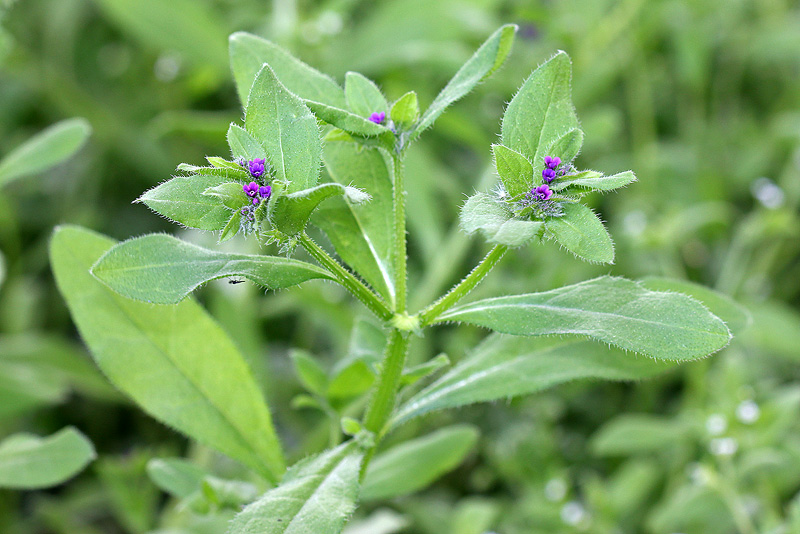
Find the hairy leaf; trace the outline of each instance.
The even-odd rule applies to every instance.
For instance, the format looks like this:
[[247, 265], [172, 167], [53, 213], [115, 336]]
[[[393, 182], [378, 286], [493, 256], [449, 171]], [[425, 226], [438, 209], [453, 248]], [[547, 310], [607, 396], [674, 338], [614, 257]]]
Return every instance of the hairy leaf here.
[[237, 125], [232, 123], [229, 128], [227, 134], [227, 140], [231, 149], [232, 154], [234, 158], [242, 158], [246, 160], [250, 160], [258, 158], [267, 158], [267, 153], [262, 144], [243, 128]]
[[383, 142], [389, 146], [392, 144], [393, 135], [387, 127], [373, 122], [364, 117], [348, 111], [316, 102], [310, 101], [305, 102], [311, 110], [320, 120], [358, 137], [380, 137]]
[[731, 335], [724, 322], [695, 300], [683, 294], [648, 290], [640, 283], [624, 279], [606, 276], [545, 292], [485, 299], [451, 309], [438, 318], [438, 322], [455, 321], [478, 325], [509, 334], [530, 336], [556, 334], [582, 335], [659, 359], [684, 361], [704, 357], [728, 345]]
[[255, 78], [246, 108], [245, 117], [245, 128], [265, 149], [270, 163], [275, 168], [277, 180], [290, 181], [289, 192], [299, 191], [316, 185], [320, 171], [322, 145], [316, 120], [302, 100], [288, 91], [279, 81], [269, 66], [264, 66]]
[[368, 117], [375, 112], [381, 112], [388, 113], [389, 109], [385, 98], [378, 87], [370, 80], [359, 73], [355, 72], [347, 72], [345, 79], [345, 96], [347, 105], [350, 111], [362, 117]]
[[234, 518], [228, 530], [228, 534], [339, 534], [346, 521], [355, 508], [359, 490], [358, 479], [363, 452], [353, 440], [296, 464], [286, 473], [280, 485], [268, 491]]
[[145, 192], [137, 201], [141, 202], [154, 211], [176, 222], [188, 227], [211, 231], [216, 231], [222, 229], [231, 217], [231, 211], [224, 206], [218, 199], [202, 194], [208, 189], [226, 181], [226, 177], [201, 174], [190, 176], [177, 176]]
[[444, 375], [403, 404], [393, 416], [392, 425], [396, 426], [428, 412], [483, 402], [507, 399], [532, 393], [577, 379], [594, 378], [617, 380], [630, 380], [650, 377], [672, 367], [670, 364], [634, 355], [593, 342], [571, 338], [541, 338], [535, 339], [494, 334], [488, 337]]
[[488, 242], [515, 247], [523, 245], [535, 237], [541, 235], [543, 228], [543, 223], [539, 221], [520, 220], [512, 218], [512, 214], [509, 209], [486, 193], [477, 193], [468, 199], [460, 212], [460, 223], [463, 230], [469, 234], [479, 231], [483, 234]]
[[408, 129], [416, 123], [419, 118], [420, 113], [417, 94], [413, 91], [410, 91], [397, 100], [391, 107], [390, 117], [398, 127], [402, 130]]
[[200, 285], [210, 280], [230, 276], [242, 276], [271, 290], [290, 287], [314, 278], [330, 278], [330, 274], [322, 268], [302, 261], [281, 257], [228, 253], [209, 250], [164, 234], [150, 234], [128, 240], [113, 246], [102, 256], [92, 268], [92, 274], [116, 292], [128, 298], [161, 304], [176, 304]]
[[563, 217], [552, 217], [545, 220], [546, 235], [552, 236], [558, 243], [577, 256], [588, 261], [607, 263], [614, 263], [614, 246], [610, 236], [604, 225], [591, 209], [579, 203], [568, 202], [563, 205]]
[[522, 195], [530, 191], [533, 181], [533, 167], [526, 157], [519, 153], [502, 145], [492, 145], [496, 169], [506, 190], [512, 198]]
[[608, 191], [623, 187], [638, 180], [632, 171], [627, 171], [610, 176], [605, 176], [598, 172], [594, 171], [584, 171], [579, 173], [571, 175], [567, 175], [559, 178], [550, 184], [550, 188], [556, 191], [569, 191], [573, 189], [578, 190], [582, 188], [600, 191]]
[[81, 433], [73, 427], [67, 427], [56, 433], [45, 438], [23, 433], [13, 435], [0, 442], [0, 488], [23, 489], [33, 489], [44, 488], [60, 484], [73, 477], [85, 468], [97, 456], [92, 443]]
[[57, 229], [50, 243], [50, 257], [57, 284], [65, 299], [80, 333], [100, 368], [114, 385], [135, 400], [145, 412], [197, 440], [235, 458], [274, 481], [283, 470], [282, 455], [266, 404], [246, 362], [230, 338], [210, 316], [191, 299], [174, 306], [160, 306], [132, 301], [113, 292], [93, 277], [88, 271], [99, 257], [114, 245], [114, 240], [79, 227], [65, 226]]
[[274, 227], [288, 235], [296, 235], [304, 230], [312, 214], [324, 200], [336, 196], [344, 196], [350, 205], [359, 205], [369, 200], [369, 195], [355, 188], [336, 183], [325, 183], [311, 188], [286, 195], [278, 196], [271, 208], [270, 220]]
[[476, 443], [478, 436], [477, 428], [467, 425], [455, 425], [444, 428], [425, 436], [402, 443], [376, 456], [370, 464], [365, 478], [361, 496], [363, 500], [382, 500], [410, 494], [423, 489], [440, 477], [458, 466]]
[[0, 160], [0, 187], [9, 182], [23, 176], [42, 172], [64, 161], [76, 153], [84, 144], [91, 132], [91, 125], [83, 118], [74, 118], [62, 121], [51, 126], [29, 139], [13, 150]]
[[503, 26], [494, 32], [481, 46], [469, 60], [465, 63], [437, 96], [425, 112], [417, 125], [411, 133], [410, 140], [414, 140], [438, 118], [448, 106], [460, 99], [468, 93], [479, 83], [496, 71], [503, 63], [510, 52], [517, 29], [516, 25], [510, 24]]

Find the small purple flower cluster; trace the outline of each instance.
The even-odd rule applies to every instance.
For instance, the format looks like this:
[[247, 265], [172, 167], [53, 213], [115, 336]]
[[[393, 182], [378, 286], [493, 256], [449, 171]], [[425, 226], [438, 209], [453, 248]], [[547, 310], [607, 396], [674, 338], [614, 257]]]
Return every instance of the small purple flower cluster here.
[[557, 169], [561, 163], [561, 159], [558, 157], [554, 157], [546, 156], [544, 159], [545, 164], [545, 168], [542, 172], [544, 182], [549, 184], [551, 182], [557, 177]]
[[382, 124], [385, 120], [386, 116], [386, 112], [373, 112], [368, 119], [368, 120], [376, 124]]
[[246, 195], [252, 199], [252, 204], [255, 206], [259, 204], [262, 199], [265, 200], [269, 199], [272, 193], [272, 187], [269, 185], [264, 185], [260, 186], [255, 182], [251, 182], [243, 186], [243, 189]]
[[247, 168], [251, 176], [255, 178], [259, 178], [264, 174], [265, 170], [265, 166], [266, 162], [264, 158], [257, 158], [247, 162]]

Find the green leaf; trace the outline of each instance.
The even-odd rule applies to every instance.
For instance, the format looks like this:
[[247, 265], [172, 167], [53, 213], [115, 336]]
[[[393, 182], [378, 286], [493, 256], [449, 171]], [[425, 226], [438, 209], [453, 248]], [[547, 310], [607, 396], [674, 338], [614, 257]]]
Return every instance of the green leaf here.
[[114, 240], [78, 227], [64, 225], [56, 230], [50, 244], [50, 257], [57, 284], [66, 301], [78, 329], [100, 368], [113, 384], [136, 401], [144, 411], [173, 428], [242, 462], [274, 481], [283, 470], [282, 455], [266, 404], [249, 368], [233, 342], [214, 320], [191, 299], [174, 306], [155, 306], [130, 300], [115, 293], [94, 278], [88, 271], [99, 257], [114, 245]]
[[[558, 157], [561, 159], [562, 165], [571, 163], [578, 155], [582, 146], [584, 138], [583, 132], [578, 128], [573, 128], [562, 135], [550, 144], [545, 151], [545, 156]], [[535, 161], [538, 174], [544, 169], [544, 159]]]
[[626, 456], [668, 449], [672, 450], [683, 441], [690, 437], [690, 429], [682, 421], [646, 414], [625, 414], [608, 422], [592, 436], [590, 446], [594, 454], [601, 456]]
[[394, 136], [386, 126], [369, 121], [368, 119], [345, 110], [312, 101], [306, 101], [307, 105], [311, 110], [320, 120], [358, 137], [380, 137], [382, 142], [389, 147], [391, 147]]
[[324, 394], [328, 384], [328, 379], [327, 374], [324, 369], [316, 359], [306, 351], [295, 349], [290, 352], [290, 356], [297, 376], [305, 389], [310, 392], [319, 395]]
[[273, 226], [285, 234], [290, 235], [296, 235], [304, 230], [312, 214], [324, 200], [336, 196], [344, 196], [349, 204], [361, 204], [369, 200], [369, 195], [355, 188], [342, 185], [338, 183], [326, 183], [311, 188], [286, 195], [278, 196], [271, 207], [270, 219]]
[[341, 258], [390, 303], [394, 302], [395, 293], [393, 281], [392, 244], [393, 220], [391, 163], [388, 155], [379, 149], [367, 149], [350, 142], [331, 142], [326, 144], [324, 154], [325, 164], [333, 181], [343, 185], [352, 185], [370, 193], [373, 198], [369, 203], [355, 206], [340, 199], [332, 199], [322, 205], [312, 218], [313, 223], [325, 232]]
[[601, 191], [608, 191], [623, 187], [638, 180], [632, 171], [627, 171], [610, 176], [605, 176], [598, 172], [594, 171], [584, 171], [576, 174], [560, 177], [550, 184], [550, 188], [555, 191], [560, 191], [583, 188]]
[[358, 318], [354, 324], [346, 357], [337, 361], [331, 373], [331, 377], [327, 392], [328, 398], [332, 400], [351, 398], [365, 393], [371, 386], [375, 379], [375, 369], [382, 357], [387, 340], [386, 335], [382, 328], [366, 318]]
[[246, 130], [235, 124], [231, 123], [227, 133], [227, 140], [234, 158], [242, 158], [246, 160], [250, 160], [258, 158], [267, 158], [267, 154], [263, 146], [251, 135]]
[[303, 99], [323, 103], [333, 107], [344, 108], [346, 104], [343, 90], [334, 80], [299, 60], [284, 49], [273, 43], [260, 37], [244, 32], [237, 32], [230, 36], [229, 44], [231, 64], [240, 100], [244, 106], [247, 102], [250, 91], [257, 74], [265, 63], [269, 65], [283, 85], [291, 92]]
[[415, 395], [397, 410], [392, 421], [392, 427], [429, 412], [483, 402], [507, 399], [540, 391], [575, 379], [594, 378], [613, 380], [635, 380], [653, 376], [671, 368], [670, 364], [642, 357], [631, 356], [622, 351], [589, 341], [575, 339], [510, 337], [493, 333], [450, 370], [432, 384]]
[[535, 164], [543, 161], [546, 149], [566, 132], [574, 128], [578, 128], [578, 121], [571, 100], [570, 80], [571, 76], [571, 64], [566, 52], [559, 51], [555, 56], [543, 64], [532, 73], [508, 105], [502, 121], [501, 134], [502, 144], [526, 156]]
[[91, 132], [91, 126], [84, 118], [74, 118], [62, 121], [47, 128], [11, 151], [0, 162], [0, 187], [16, 179], [24, 176], [43, 172], [55, 166], [74, 155], [84, 144]]
[[477, 193], [468, 199], [460, 213], [460, 226], [468, 235], [480, 230], [488, 242], [515, 247], [523, 245], [535, 237], [541, 234], [544, 224], [540, 221], [533, 221], [513, 219], [510, 210], [501, 203], [485, 193]]
[[413, 384], [422, 379], [450, 365], [450, 361], [447, 355], [442, 353], [438, 355], [434, 358], [411, 368], [405, 369], [401, 377], [401, 385], [407, 385]]
[[231, 522], [228, 534], [338, 534], [355, 508], [359, 490], [358, 478], [363, 452], [353, 440], [296, 464], [286, 474], [280, 485], [262, 495], [258, 500], [244, 508]]
[[192, 462], [181, 458], [156, 458], [149, 461], [147, 465], [147, 474], [156, 486], [172, 496], [179, 498], [186, 498], [199, 490], [207, 472]]
[[656, 291], [670, 291], [689, 295], [703, 304], [714, 314], [724, 321], [733, 334], [737, 335], [747, 329], [752, 322], [752, 317], [748, 309], [735, 301], [729, 296], [693, 282], [657, 277], [648, 277], [641, 281], [642, 285], [648, 289]]
[[241, 211], [236, 211], [232, 213], [228, 222], [222, 230], [217, 243], [222, 243], [236, 236], [241, 228], [241, 220], [242, 216]]
[[614, 263], [614, 245], [604, 225], [591, 209], [579, 203], [568, 202], [563, 205], [563, 216], [547, 218], [544, 223], [547, 235], [552, 237], [562, 246], [577, 256], [588, 261], [606, 263]]
[[438, 118], [449, 105], [460, 99], [473, 89], [477, 84], [485, 79], [497, 70], [503, 63], [510, 52], [517, 29], [516, 25], [511, 24], [503, 26], [497, 30], [484, 42], [470, 59], [465, 63], [437, 96], [423, 115], [421, 119], [410, 135], [410, 140], [414, 140]]
[[345, 95], [347, 106], [351, 112], [357, 115], [368, 118], [373, 112], [389, 112], [388, 103], [378, 87], [370, 80], [359, 73], [355, 72], [348, 72], [345, 77]]
[[216, 186], [206, 189], [203, 193], [203, 195], [215, 197], [219, 199], [223, 205], [230, 209], [235, 211], [246, 205], [250, 205], [250, 199], [244, 192], [242, 183], [238, 182], [224, 182]]
[[205, 191], [226, 181], [225, 177], [199, 174], [191, 176], [177, 176], [145, 192], [137, 201], [143, 203], [152, 210], [184, 226], [210, 231], [216, 231], [224, 228], [231, 216], [231, 211], [214, 197], [202, 195]]
[[438, 318], [437, 322], [454, 321], [478, 325], [504, 333], [529, 336], [557, 334], [582, 335], [658, 359], [682, 361], [704, 357], [725, 347], [732, 336], [723, 321], [708, 311], [702, 304], [684, 294], [648, 290], [640, 283], [625, 279], [606, 276], [545, 292], [485, 299], [451, 309]]
[[362, 500], [383, 500], [410, 494], [425, 488], [437, 479], [459, 465], [474, 446], [479, 434], [475, 427], [468, 425], [453, 425], [439, 430], [423, 437], [404, 442], [376, 456], [370, 464], [365, 478], [361, 496]]
[[92, 443], [81, 433], [73, 427], [67, 427], [56, 433], [45, 438], [23, 433], [13, 435], [0, 442], [0, 487], [15, 489], [35, 489], [51, 487], [63, 483], [83, 470], [97, 456]]
[[164, 234], [150, 234], [122, 242], [110, 248], [92, 268], [92, 274], [116, 292], [128, 298], [160, 304], [176, 304], [200, 285], [210, 280], [230, 276], [242, 276], [268, 289], [276, 289], [290, 287], [314, 278], [330, 278], [330, 274], [323, 269], [302, 261], [281, 257], [228, 253], [209, 250]]
[[265, 148], [269, 162], [275, 168], [277, 180], [290, 181], [289, 192], [298, 191], [312, 187], [317, 183], [320, 169], [322, 146], [316, 120], [302, 100], [288, 91], [278, 80], [269, 66], [264, 66], [255, 78], [245, 112], [245, 128]]
[[419, 119], [420, 112], [417, 95], [413, 90], [404, 95], [393, 104], [391, 108], [390, 117], [397, 127], [401, 130], [406, 130], [412, 127]]
[[521, 154], [502, 145], [492, 145], [494, 156], [496, 169], [506, 190], [513, 199], [526, 193], [531, 189], [533, 182], [533, 167], [528, 159]]

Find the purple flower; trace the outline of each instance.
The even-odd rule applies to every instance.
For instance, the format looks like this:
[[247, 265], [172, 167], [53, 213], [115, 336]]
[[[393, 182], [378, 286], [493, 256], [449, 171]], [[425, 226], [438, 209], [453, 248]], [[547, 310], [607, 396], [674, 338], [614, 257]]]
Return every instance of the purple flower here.
[[553, 181], [556, 177], [556, 171], [550, 168], [545, 168], [542, 172], [543, 180], [547, 183], [549, 183]]
[[272, 191], [272, 189], [270, 185], [265, 185], [267, 186], [260, 186], [258, 189], [258, 193], [261, 198], [266, 199], [270, 198]]
[[259, 188], [258, 184], [255, 182], [250, 182], [250, 183], [243, 186], [243, 191], [250, 197], [255, 197], [258, 192]]
[[254, 198], [252, 199], [252, 203], [255, 207], [256, 206], [260, 203], [260, 199], [258, 198]]
[[548, 185], [544, 184], [539, 186], [532, 189], [529, 194], [533, 197], [539, 200], [549, 200], [552, 195], [552, 191]]
[[561, 164], [561, 161], [559, 157], [554, 157], [546, 156], [544, 159], [545, 164], [547, 168], [554, 170]]
[[386, 114], [385, 112], [375, 112], [370, 115], [370, 116], [368, 120], [372, 122], [377, 124], [381, 124], [384, 122]]
[[248, 164], [248, 171], [255, 179], [263, 175], [265, 171], [265, 159], [261, 158], [257, 158], [247, 162]]

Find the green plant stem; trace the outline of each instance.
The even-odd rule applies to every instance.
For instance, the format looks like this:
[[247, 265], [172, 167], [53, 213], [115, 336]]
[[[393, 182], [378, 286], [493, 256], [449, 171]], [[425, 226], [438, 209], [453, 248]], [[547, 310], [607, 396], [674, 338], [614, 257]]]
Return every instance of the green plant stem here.
[[405, 204], [406, 194], [404, 188], [404, 176], [401, 155], [393, 151], [392, 155], [393, 169], [393, 197], [394, 219], [394, 262], [396, 297], [395, 312], [401, 314], [406, 312], [407, 290], [407, 254]]
[[378, 296], [334, 259], [305, 233], [299, 234], [299, 242], [315, 260], [332, 273], [340, 283], [367, 306], [372, 311], [379, 317], [384, 320], [388, 320], [394, 315], [389, 308]]
[[420, 326], [423, 327], [430, 324], [443, 313], [449, 309], [465, 296], [481, 282], [489, 273], [505, 254], [509, 250], [507, 246], [498, 244], [494, 246], [481, 262], [458, 284], [452, 288], [449, 292], [419, 314], [420, 320]]
[[409, 342], [409, 333], [394, 329], [391, 334], [386, 349], [377, 383], [374, 388], [374, 392], [364, 417], [364, 428], [374, 433], [379, 440], [394, 407], [396, 395], [404, 368]]

